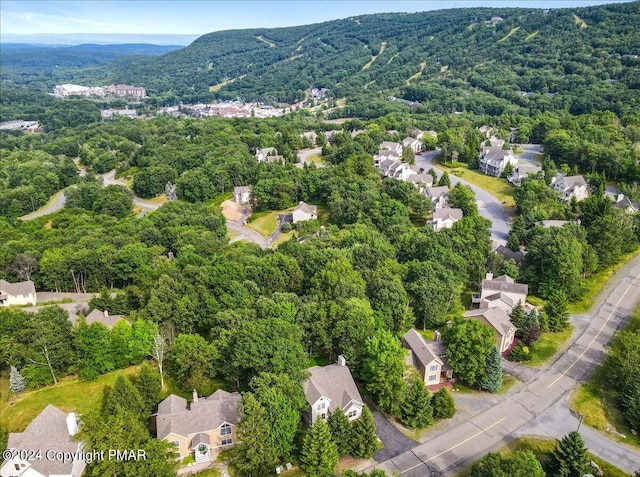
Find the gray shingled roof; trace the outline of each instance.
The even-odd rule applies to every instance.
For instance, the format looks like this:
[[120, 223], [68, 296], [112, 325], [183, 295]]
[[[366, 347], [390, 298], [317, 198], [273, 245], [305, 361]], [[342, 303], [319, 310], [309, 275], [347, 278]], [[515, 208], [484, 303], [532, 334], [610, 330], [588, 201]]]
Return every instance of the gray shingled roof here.
[[50, 403], [27, 427], [23, 433], [10, 433], [7, 448], [12, 449], [42, 450], [42, 459], [31, 461], [32, 468], [44, 475], [70, 475], [74, 462], [63, 462], [59, 460], [50, 460], [45, 458], [45, 454], [49, 449], [58, 452], [69, 452], [73, 453], [81, 449], [81, 443], [74, 442], [73, 438], [69, 433], [66, 421], [67, 414]]
[[510, 329], [515, 327], [510, 321], [508, 314], [500, 308], [496, 307], [473, 310], [464, 313], [464, 317], [469, 318], [484, 317], [501, 336], [507, 335]]
[[422, 337], [415, 329], [410, 329], [404, 336], [403, 338], [406, 344], [412, 352], [413, 359], [418, 361], [425, 369], [432, 361], [436, 360], [442, 365], [442, 361]]
[[343, 408], [353, 401], [363, 404], [364, 402], [357, 388], [354, 380], [347, 366], [340, 366], [336, 364], [332, 364], [324, 367], [317, 366], [307, 369], [311, 376], [304, 382], [304, 387], [305, 395], [309, 404], [313, 405], [322, 395], [330, 400], [329, 412], [333, 412], [338, 407]]
[[201, 398], [196, 402], [192, 402], [189, 409], [186, 408], [186, 400], [175, 395], [171, 395], [159, 404], [157, 419], [157, 434], [159, 439], [163, 439], [172, 433], [185, 437], [191, 434], [210, 431], [216, 429], [226, 422], [232, 425], [236, 425], [240, 419], [238, 408], [241, 397], [238, 392], [230, 393], [222, 390], [218, 390], [207, 398]]
[[524, 257], [525, 253], [521, 250], [515, 252], [503, 245], [500, 245], [496, 248], [495, 252], [503, 256], [506, 260], [513, 259], [516, 264], [520, 264]]
[[463, 211], [458, 208], [448, 208], [444, 208], [436, 209], [433, 213], [433, 219], [440, 219], [445, 220], [449, 218], [455, 221], [463, 218]]
[[247, 192], [251, 192], [251, 187], [249, 186], [238, 186], [233, 189], [234, 196], [241, 195]]
[[436, 187], [432, 187], [427, 189], [427, 194], [431, 199], [435, 199], [440, 197], [443, 195], [448, 195], [449, 190], [449, 186], [438, 186]]
[[483, 159], [487, 161], [491, 161], [502, 162], [507, 155], [511, 154], [511, 151], [507, 150], [504, 150], [500, 147], [486, 147], [483, 155]]
[[557, 227], [561, 227], [568, 223], [570, 223], [570, 221], [558, 220], [543, 220], [539, 222], [538, 221], [537, 225], [540, 225], [545, 228]]
[[317, 215], [317, 206], [313, 205], [306, 204], [305, 202], [300, 202], [299, 205], [294, 208], [294, 211], [301, 211], [309, 215]]
[[36, 294], [35, 287], [33, 281], [26, 281], [14, 283], [11, 283], [4, 280], [0, 279], [0, 293], [4, 293], [15, 296], [18, 295], [23, 295]]
[[512, 299], [504, 293], [500, 292], [487, 296], [483, 299], [491, 302], [501, 300], [505, 302], [508, 305], [512, 307], [515, 305], [514, 300]]
[[104, 325], [110, 329], [114, 327], [117, 322], [125, 317], [122, 315], [105, 315], [105, 312], [98, 309], [94, 309], [86, 316], [86, 320], [87, 326], [95, 322], [98, 322]]
[[414, 183], [419, 183], [421, 182], [425, 184], [425, 185], [429, 185], [433, 184], [433, 177], [429, 174], [424, 173], [421, 173], [417, 174], [413, 174], [409, 176], [408, 181]]
[[489, 280], [486, 279], [482, 280], [481, 288], [484, 292], [484, 290], [489, 290], [499, 292], [517, 293], [526, 295], [528, 292], [528, 285], [524, 284], [516, 283], [515, 284], [512, 278], [505, 275]]

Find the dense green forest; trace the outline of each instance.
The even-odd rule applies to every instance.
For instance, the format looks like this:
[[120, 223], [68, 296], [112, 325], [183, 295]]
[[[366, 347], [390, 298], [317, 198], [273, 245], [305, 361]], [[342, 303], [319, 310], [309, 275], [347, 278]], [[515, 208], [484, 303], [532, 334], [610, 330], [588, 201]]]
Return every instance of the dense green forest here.
[[[420, 102], [417, 110], [441, 112], [467, 111], [497, 115], [504, 113], [534, 114], [543, 111], [567, 109], [576, 114], [605, 109], [624, 115], [638, 107], [638, 74], [640, 43], [637, 27], [640, 22], [640, 4], [632, 3], [571, 9], [459, 9], [410, 14], [381, 14], [361, 16], [311, 25], [286, 28], [236, 30], [211, 33], [198, 39], [188, 47], [159, 57], [122, 58], [102, 66], [84, 69], [63, 77], [70, 81], [101, 84], [121, 82], [145, 86], [150, 94], [172, 101], [194, 102], [218, 98], [235, 98], [290, 103], [303, 99], [311, 87], [329, 87], [334, 98], [347, 97], [347, 107], [333, 113], [337, 115], [371, 117], [408, 109], [407, 105], [386, 101], [388, 94]], [[229, 82], [216, 93], [209, 93], [209, 86]]]

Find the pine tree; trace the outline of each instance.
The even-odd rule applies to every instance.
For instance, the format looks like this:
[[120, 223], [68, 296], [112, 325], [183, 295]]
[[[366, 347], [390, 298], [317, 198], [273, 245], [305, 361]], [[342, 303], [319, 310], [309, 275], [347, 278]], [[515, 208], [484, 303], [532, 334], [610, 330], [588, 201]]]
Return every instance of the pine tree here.
[[448, 389], [443, 387], [432, 396], [432, 404], [434, 416], [437, 419], [445, 419], [453, 417], [455, 413], [455, 402]]
[[445, 170], [445, 172], [443, 172], [438, 182], [438, 186], [446, 186], [450, 187], [451, 185], [450, 179], [448, 174]]
[[636, 377], [632, 382], [625, 385], [625, 388], [620, 399], [621, 408], [626, 421], [632, 429], [640, 429], [640, 378]]
[[338, 407], [335, 411], [331, 413], [327, 421], [332, 439], [336, 445], [340, 455], [346, 455], [352, 452], [351, 443], [351, 426], [349, 421], [342, 409]]
[[370, 458], [378, 449], [378, 440], [376, 432], [376, 425], [370, 410], [366, 406], [363, 407], [361, 416], [351, 424], [352, 428], [352, 437], [351, 441], [353, 446], [352, 455], [356, 458]]
[[19, 372], [15, 366], [11, 366], [10, 375], [10, 389], [11, 393], [15, 394], [19, 394], [21, 392], [26, 388], [26, 384], [25, 380]]
[[433, 409], [431, 403], [431, 396], [423, 381], [417, 373], [412, 373], [401, 405], [401, 416], [403, 424], [413, 429], [420, 429], [429, 426], [433, 420]]
[[271, 475], [277, 463], [277, 457], [276, 452], [265, 437], [269, 435], [270, 429], [266, 411], [252, 393], [243, 394], [242, 419], [237, 426], [237, 437], [239, 442], [233, 449], [232, 461], [241, 474], [254, 477], [259, 477]]
[[517, 335], [521, 337], [525, 330], [524, 330], [526, 318], [524, 308], [520, 300], [515, 307], [514, 306], [510, 315], [510, 320], [513, 325], [517, 328]]
[[552, 454], [552, 462], [558, 477], [581, 477], [587, 472], [588, 460], [586, 455], [587, 451], [584, 441], [578, 432], [574, 431], [564, 437], [557, 444]]
[[131, 382], [123, 376], [119, 376], [116, 380], [113, 387], [106, 392], [103, 400], [102, 411], [103, 415], [107, 416], [111, 415], [115, 415], [122, 411], [128, 412], [142, 420], [146, 420], [147, 416], [145, 412], [145, 407], [143, 400], [138, 391]]
[[158, 403], [159, 397], [161, 390], [160, 376], [147, 362], [140, 368], [135, 385], [136, 389], [141, 397], [144, 404], [144, 410], [145, 414], [150, 414], [153, 409]]
[[554, 332], [561, 331], [567, 328], [569, 315], [568, 312], [568, 300], [566, 294], [561, 290], [556, 290], [551, 295], [545, 305], [544, 310], [547, 315], [549, 329]]
[[301, 465], [309, 477], [332, 477], [335, 475], [334, 471], [338, 463], [339, 455], [335, 442], [332, 441], [330, 432], [328, 426], [324, 420], [318, 419], [310, 429], [304, 438], [302, 452], [300, 457]]
[[487, 358], [485, 367], [486, 377], [480, 384], [481, 388], [486, 390], [492, 393], [496, 393], [500, 388], [502, 384], [502, 358], [496, 346]]

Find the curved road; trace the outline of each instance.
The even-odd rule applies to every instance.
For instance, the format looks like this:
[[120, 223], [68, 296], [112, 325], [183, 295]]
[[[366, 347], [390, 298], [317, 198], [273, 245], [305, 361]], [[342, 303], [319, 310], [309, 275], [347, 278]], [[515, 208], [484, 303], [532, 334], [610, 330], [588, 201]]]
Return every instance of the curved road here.
[[[605, 345], [640, 301], [640, 254], [617, 272], [600, 294], [591, 313], [572, 317], [575, 328], [569, 346], [558, 354], [550, 365], [530, 376], [528, 380], [506, 396], [493, 397], [490, 406], [451, 428], [432, 434], [427, 441], [400, 455], [379, 463], [375, 467], [385, 470], [389, 475], [395, 472], [404, 476], [431, 476], [430, 468], [438, 470], [445, 476], [454, 475], [488, 452], [494, 451], [519, 435], [539, 435], [560, 438], [578, 428], [579, 422], [568, 410], [567, 399], [571, 391], [601, 362], [605, 355]], [[580, 430], [590, 452], [612, 463], [630, 474], [640, 469], [640, 451], [611, 440], [582, 424]]]
[[[458, 183], [470, 186], [476, 196], [479, 214], [492, 222], [491, 232], [491, 236], [494, 243], [494, 248], [500, 245], [506, 245], [511, 224], [510, 218], [505, 211], [503, 205], [495, 196], [483, 189], [451, 174], [449, 174], [451, 185], [454, 186]], [[414, 169], [424, 168], [425, 172], [432, 168], [436, 171], [439, 178], [443, 172], [437, 168], [434, 159], [440, 155], [440, 150], [429, 151], [422, 154], [416, 155]]]

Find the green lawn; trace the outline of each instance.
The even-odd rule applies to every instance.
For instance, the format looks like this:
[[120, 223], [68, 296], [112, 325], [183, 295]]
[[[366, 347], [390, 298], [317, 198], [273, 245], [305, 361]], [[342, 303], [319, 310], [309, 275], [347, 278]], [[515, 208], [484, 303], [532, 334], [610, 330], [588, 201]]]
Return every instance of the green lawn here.
[[307, 161], [312, 162], [315, 164], [322, 164], [323, 162], [322, 155], [320, 154], [310, 154], [310, 155], [306, 157]]
[[233, 198], [233, 192], [229, 191], [218, 195], [212, 199], [209, 203], [211, 205], [216, 207], [220, 207], [223, 201], [229, 200]]
[[587, 291], [584, 297], [579, 301], [570, 305], [569, 310], [569, 314], [580, 314], [585, 313], [590, 310], [598, 294], [601, 290], [608, 279], [619, 269], [636, 255], [640, 253], [640, 247], [634, 251], [623, 255], [619, 259], [616, 264], [584, 280], [583, 281], [583, 286]]
[[277, 230], [277, 214], [282, 212], [276, 211], [266, 211], [262, 212], [253, 212], [247, 225], [247, 227], [257, 232], [266, 237], [271, 235]]
[[[514, 440], [496, 452], [506, 457], [513, 452], [518, 450], [523, 451], [528, 450], [532, 452], [545, 468], [549, 461], [551, 453], [555, 447], [557, 441], [554, 439], [535, 437], [522, 437]], [[588, 461], [594, 461], [602, 470], [605, 477], [628, 477], [628, 474], [611, 464], [597, 457], [590, 453], [587, 453]], [[471, 473], [471, 466], [458, 474], [458, 477], [470, 477]]]
[[294, 236], [295, 232], [296, 231], [292, 230], [290, 231], [281, 233], [276, 240], [272, 242], [272, 247], [274, 247], [280, 244], [289, 240]]
[[450, 175], [452, 174], [485, 190], [493, 195], [504, 204], [507, 211], [510, 215], [515, 215], [515, 202], [513, 197], [514, 187], [504, 179], [488, 176], [474, 170], [469, 169], [468, 165], [461, 163], [457, 163], [455, 167], [439, 163], [436, 168], [447, 171]]
[[528, 366], [537, 367], [543, 364], [551, 358], [566, 341], [571, 335], [573, 329], [571, 326], [567, 329], [558, 333], [548, 332], [542, 333], [538, 341], [536, 341], [533, 345], [529, 346], [531, 359], [522, 363]]

